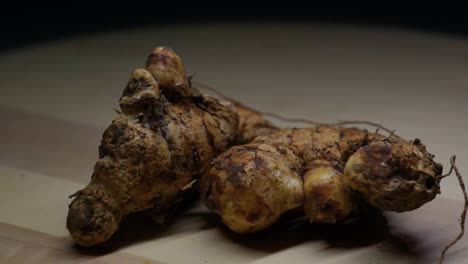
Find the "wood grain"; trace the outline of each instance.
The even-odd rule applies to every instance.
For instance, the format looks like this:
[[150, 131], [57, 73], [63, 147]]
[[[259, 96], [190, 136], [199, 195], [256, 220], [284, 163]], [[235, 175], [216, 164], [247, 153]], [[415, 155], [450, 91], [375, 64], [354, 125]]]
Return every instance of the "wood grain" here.
[[2, 151], [0, 151], [0, 165], [4, 165], [41, 173], [60, 178], [82, 183], [87, 183], [90, 179], [94, 163], [98, 155], [98, 146], [104, 129], [87, 124], [86, 125], [33, 113], [29, 113], [2, 106], [0, 106], [0, 118], [5, 124], [0, 130], [0, 146], [2, 146]]
[[144, 258], [118, 252], [102, 256], [93, 256], [85, 254], [80, 254], [80, 251], [68, 240], [56, 237], [35, 231], [22, 228], [11, 225], [0, 223], [0, 263], [51, 263], [49, 264], [58, 263], [106, 264], [109, 263], [137, 263], [141, 264], [161, 263]]

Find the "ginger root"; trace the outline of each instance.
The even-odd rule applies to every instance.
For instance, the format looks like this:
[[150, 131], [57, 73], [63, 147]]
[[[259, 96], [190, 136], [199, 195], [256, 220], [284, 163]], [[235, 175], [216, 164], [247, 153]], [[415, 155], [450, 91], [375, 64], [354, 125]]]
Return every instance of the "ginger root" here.
[[181, 60], [171, 49], [159, 47], [149, 56], [145, 69], [138, 69], [133, 72], [120, 100], [121, 113], [104, 132], [99, 150], [99, 159], [95, 165], [91, 181], [86, 187], [76, 193], [70, 205], [67, 220], [67, 227], [73, 239], [80, 245], [90, 246], [105, 242], [116, 231], [123, 218], [130, 213], [155, 208], [162, 211], [173, 206], [181, 193], [209, 168], [209, 163], [218, 155], [239, 140], [246, 141], [257, 135], [252, 126], [258, 127], [261, 134], [275, 129], [255, 113], [245, 109], [237, 112], [232, 104], [223, 104], [214, 98], [201, 95], [189, 82]]
[[[387, 137], [361, 129], [340, 127], [347, 121], [334, 125], [322, 125], [309, 121], [315, 127], [305, 128], [276, 128], [264, 116], [282, 117], [275, 114], [260, 112], [222, 96], [223, 101], [201, 94], [186, 75], [181, 59], [170, 48], [158, 47], [149, 56], [145, 68], [134, 70], [119, 102], [121, 113], [104, 132], [91, 181], [86, 187], [71, 196], [75, 198], [68, 207], [67, 227], [73, 239], [80, 245], [91, 246], [105, 242], [114, 234], [123, 218], [130, 213], [147, 210], [153, 215], [165, 217], [188, 189], [194, 191], [198, 178], [202, 202], [234, 232], [243, 233], [258, 232], [272, 225], [287, 211], [301, 208], [311, 223], [338, 223], [358, 213], [361, 206], [369, 204], [379, 209], [400, 212], [414, 210], [435, 198], [440, 192], [440, 181], [451, 173], [442, 176], [442, 166], [436, 162], [419, 139], [407, 141], [393, 134]], [[461, 233], [442, 252], [440, 263], [447, 249], [460, 239], [464, 232], [464, 224], [468, 202], [463, 180], [457, 169], [454, 157], [451, 162], [464, 192], [465, 206], [461, 218]], [[366, 120], [358, 123], [372, 124]]]
[[[203, 177], [201, 189], [203, 201], [210, 210], [219, 216], [226, 225], [235, 232], [244, 233], [254, 232], [270, 227], [284, 212], [301, 206], [311, 223], [334, 223], [344, 220], [358, 210], [360, 199], [380, 209], [401, 212], [415, 209], [430, 201], [440, 192], [439, 181], [443, 167], [433, 161], [433, 157], [419, 140], [408, 142], [396, 136], [387, 137], [361, 129], [323, 126], [313, 128], [291, 129], [282, 129], [270, 134], [256, 137], [251, 143], [229, 149], [213, 161], [211, 170]], [[302, 178], [304, 184], [299, 187], [297, 181]]]

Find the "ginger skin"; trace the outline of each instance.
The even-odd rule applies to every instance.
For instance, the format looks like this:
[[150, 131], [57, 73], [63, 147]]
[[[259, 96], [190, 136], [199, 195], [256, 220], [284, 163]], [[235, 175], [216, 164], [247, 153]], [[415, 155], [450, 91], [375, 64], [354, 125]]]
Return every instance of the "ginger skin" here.
[[202, 95], [188, 82], [181, 59], [171, 49], [161, 47], [155, 49], [148, 59], [145, 69], [138, 69], [132, 72], [131, 77], [120, 99], [121, 115], [104, 131], [99, 151], [99, 159], [95, 165], [91, 181], [86, 187], [76, 193], [70, 205], [67, 220], [67, 227], [73, 239], [80, 245], [91, 246], [105, 242], [114, 234], [123, 218], [130, 213], [153, 208], [168, 208], [173, 205], [181, 192], [209, 168], [209, 163], [218, 155], [229, 148], [238, 140], [247, 140], [255, 135], [250, 131], [244, 132], [251, 127], [238, 124], [244, 124], [246, 119], [260, 121], [259, 125], [267, 130], [274, 128], [251, 111], [245, 110], [238, 114], [233, 105], [224, 105], [214, 98]]
[[[358, 197], [376, 207], [381, 209], [399, 212], [413, 210], [432, 200], [440, 191], [438, 180], [442, 172], [442, 166], [433, 161], [433, 156], [427, 152], [424, 145], [418, 140], [409, 142], [397, 137], [386, 137], [360, 129], [325, 126], [312, 128], [292, 129], [282, 129], [270, 134], [256, 137], [250, 144], [231, 148], [215, 159], [208, 174], [203, 177], [201, 189], [203, 201], [210, 210], [221, 217], [222, 221], [232, 230], [239, 233], [249, 233], [265, 229], [271, 225], [285, 212], [292, 209], [302, 207], [310, 222], [321, 223], [335, 223], [345, 219], [358, 209], [359, 203]], [[303, 188], [297, 188], [297, 176], [303, 178]]]

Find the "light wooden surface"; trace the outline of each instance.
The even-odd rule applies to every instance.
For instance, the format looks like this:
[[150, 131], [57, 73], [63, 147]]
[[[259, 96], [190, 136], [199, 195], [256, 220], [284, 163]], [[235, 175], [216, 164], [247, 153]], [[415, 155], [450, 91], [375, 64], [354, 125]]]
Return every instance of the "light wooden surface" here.
[[66, 239], [54, 237], [46, 234], [6, 224], [0, 223], [0, 261], [3, 263], [58, 263], [62, 264], [69, 263], [92, 264], [121, 263], [144, 263], [149, 264], [158, 262], [147, 259], [141, 257], [137, 257], [122, 253], [112, 253], [101, 256], [94, 256], [91, 254], [82, 254], [78, 249], [73, 246], [72, 242]]
[[[407, 138], [419, 137], [447, 168], [450, 154], [457, 154], [461, 173], [468, 173], [468, 106], [465, 102], [468, 98], [468, 44], [466, 40], [413, 32], [327, 25], [186, 25], [144, 28], [64, 39], [0, 54], [0, 176], [0, 262], [27, 263], [32, 259], [40, 263], [58, 262], [132, 263], [143, 258], [160, 262], [177, 263], [434, 263], [443, 245], [458, 232], [457, 219], [462, 206], [456, 180], [450, 176], [442, 185], [442, 194], [436, 200], [413, 212], [373, 217], [372, 222], [358, 221], [343, 226], [329, 227], [313, 226], [300, 222], [282, 222], [267, 232], [252, 236], [238, 236], [227, 231], [200, 205], [189, 210], [165, 230], [156, 230], [144, 216], [133, 216], [104, 248], [84, 252], [73, 246], [64, 227], [69, 195], [82, 187], [89, 181], [102, 131], [115, 116], [113, 109], [132, 69], [143, 65], [147, 53], [156, 45], [169, 45], [181, 54], [190, 73], [197, 73], [197, 79], [215, 86], [224, 92], [260, 109], [292, 116], [308, 117], [321, 121], [334, 121], [338, 119], [364, 119], [382, 122]], [[447, 263], [466, 263], [468, 243], [464, 239], [448, 253]]]

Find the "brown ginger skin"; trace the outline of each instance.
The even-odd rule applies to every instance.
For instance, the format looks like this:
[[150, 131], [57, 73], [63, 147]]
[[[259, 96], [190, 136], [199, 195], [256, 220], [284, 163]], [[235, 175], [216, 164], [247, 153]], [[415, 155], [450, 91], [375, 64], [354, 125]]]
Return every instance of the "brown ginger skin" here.
[[[433, 161], [433, 156], [428, 153], [420, 141], [409, 142], [394, 136], [389, 138], [360, 129], [325, 126], [312, 128], [292, 129], [282, 129], [267, 135], [259, 136], [247, 145], [232, 148], [221, 155], [213, 162], [212, 168], [201, 183], [202, 199], [210, 210], [219, 215], [224, 223], [235, 232], [246, 233], [262, 230], [274, 223], [280, 215], [289, 210], [302, 206], [311, 223], [336, 223], [349, 217], [357, 207], [358, 203], [356, 196], [381, 209], [401, 212], [415, 209], [434, 198], [439, 192], [438, 180], [443, 168]], [[274, 149], [276, 154], [269, 159], [260, 157], [261, 162], [253, 162], [252, 157], [259, 156], [266, 149]], [[296, 173], [278, 173], [278, 167], [288, 167]], [[303, 180], [303, 189], [295, 188], [298, 174]], [[244, 197], [256, 197], [247, 201]], [[300, 203], [298, 197], [305, 197]]]
[[[238, 116], [233, 106], [222, 104], [212, 97], [203, 96], [195, 89], [189, 85], [181, 60], [171, 49], [161, 47], [155, 49], [148, 59], [145, 69], [138, 69], [133, 72], [120, 100], [121, 113], [104, 132], [99, 150], [99, 159], [95, 165], [91, 181], [86, 187], [75, 194], [75, 198], [70, 205], [67, 220], [67, 227], [73, 239], [80, 245], [89, 246], [103, 243], [116, 231], [122, 219], [130, 213], [153, 208], [163, 208], [172, 206], [181, 192], [209, 168], [209, 163], [219, 154], [235, 143], [235, 140], [246, 130], [238, 124], [244, 118], [254, 118], [255, 114], [245, 111]], [[267, 123], [262, 122], [262, 126], [269, 127]]]
[[361, 148], [349, 158], [344, 169], [345, 181], [349, 187], [362, 194], [366, 201], [372, 205], [383, 210], [401, 212], [413, 210], [430, 201], [440, 192], [439, 185], [439, 181], [443, 166], [433, 161], [433, 156], [427, 152], [425, 147], [418, 139], [410, 143], [395, 138], [391, 138], [384, 141], [379, 141], [373, 142]]
[[281, 146], [274, 146], [266, 144], [249, 144], [235, 147], [219, 156], [207, 177], [202, 177], [201, 190], [202, 199], [211, 211], [221, 216], [222, 221], [235, 232], [242, 233], [249, 233], [258, 231], [272, 224], [280, 217], [283, 212], [299, 207], [303, 204], [303, 185], [300, 176], [301, 161], [289, 148]]

